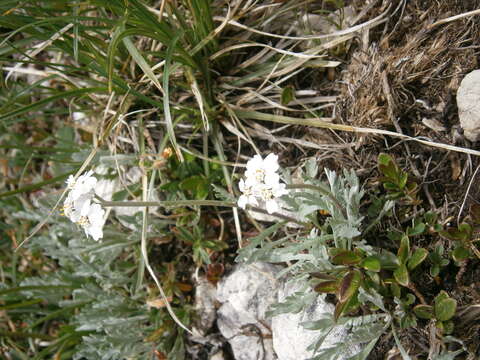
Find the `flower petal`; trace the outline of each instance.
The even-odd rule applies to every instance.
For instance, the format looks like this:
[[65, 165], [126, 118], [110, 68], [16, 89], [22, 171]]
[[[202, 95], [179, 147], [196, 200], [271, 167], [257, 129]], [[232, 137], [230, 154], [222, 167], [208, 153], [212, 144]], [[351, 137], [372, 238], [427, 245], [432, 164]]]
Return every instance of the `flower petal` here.
[[70, 189], [72, 189], [75, 184], [75, 179], [73, 175], [70, 175], [66, 181], [67, 187]]
[[248, 198], [248, 202], [249, 204], [254, 206], [258, 206], [258, 202], [255, 196], [254, 195], [250, 195]]
[[274, 173], [270, 173], [265, 176], [265, 184], [273, 188], [277, 187], [279, 185], [280, 177], [278, 174]]
[[241, 195], [238, 200], [238, 206], [243, 209], [245, 209], [246, 206], [248, 202], [248, 197], [244, 195]]
[[245, 187], [245, 182], [242, 178], [239, 182], [239, 189], [242, 193], [245, 192], [246, 186]]
[[275, 197], [279, 197], [288, 194], [288, 190], [286, 189], [286, 185], [282, 183], [279, 183], [278, 186], [274, 187], [273, 190], [273, 194]]
[[276, 172], [279, 168], [278, 160], [278, 156], [272, 153], [268, 155], [263, 162], [264, 169], [268, 172]]
[[269, 214], [271, 214], [278, 211], [279, 207], [276, 201], [272, 199], [267, 201], [266, 202], [266, 209]]
[[103, 237], [103, 227], [91, 226], [92, 225], [85, 227], [84, 230], [87, 236], [90, 235], [96, 241]]

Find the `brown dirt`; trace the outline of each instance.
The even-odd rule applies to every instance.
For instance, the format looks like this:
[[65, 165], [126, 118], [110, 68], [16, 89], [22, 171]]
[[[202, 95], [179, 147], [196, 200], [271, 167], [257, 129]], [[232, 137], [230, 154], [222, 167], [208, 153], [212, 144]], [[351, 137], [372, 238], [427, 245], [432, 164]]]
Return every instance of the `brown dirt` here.
[[[478, 9], [480, 2], [455, 0], [446, 1], [416, 0], [406, 2], [386, 24], [371, 31], [368, 38], [360, 37], [347, 57], [345, 66], [338, 84], [341, 97], [338, 110], [338, 122], [354, 126], [389, 130], [417, 137], [424, 137], [436, 142], [475, 149], [479, 149], [479, 144], [471, 143], [462, 136], [456, 105], [456, 92], [463, 77], [469, 72], [478, 68], [480, 45], [480, 16], [473, 16], [436, 26], [431, 25], [441, 19]], [[420, 194], [425, 206], [429, 204], [441, 212], [443, 220], [455, 223], [464, 198], [467, 204], [460, 217], [465, 216], [469, 204], [480, 201], [480, 189], [473, 185], [467, 195], [469, 182], [478, 183], [472, 176], [479, 163], [478, 159], [462, 154], [442, 151], [422, 145], [379, 136], [340, 133], [345, 142], [355, 144], [350, 160], [346, 156], [335, 158], [336, 167], [360, 167], [360, 174], [366, 174], [372, 182], [376, 177], [375, 168], [377, 155], [382, 151], [394, 155], [400, 166], [412, 174], [422, 189]], [[441, 286], [435, 283], [427, 273], [428, 267], [424, 269], [426, 275], [414, 279], [429, 300], [443, 287], [457, 300], [460, 307], [480, 303], [479, 288], [480, 262], [474, 259], [467, 265], [459, 283], [457, 276], [460, 268], [452, 264], [447, 267]], [[419, 327], [401, 333], [402, 343], [415, 359], [427, 359], [425, 349], [429, 347], [429, 335], [426, 323], [419, 322]], [[480, 319], [456, 330], [454, 335], [463, 341], [470, 352], [462, 358], [470, 360], [480, 358], [478, 338]], [[380, 340], [369, 359], [388, 359], [387, 353], [396, 347], [392, 336], [388, 335]], [[384, 10], [379, 6], [369, 14], [370, 19]], [[431, 238], [432, 243], [443, 240]]]

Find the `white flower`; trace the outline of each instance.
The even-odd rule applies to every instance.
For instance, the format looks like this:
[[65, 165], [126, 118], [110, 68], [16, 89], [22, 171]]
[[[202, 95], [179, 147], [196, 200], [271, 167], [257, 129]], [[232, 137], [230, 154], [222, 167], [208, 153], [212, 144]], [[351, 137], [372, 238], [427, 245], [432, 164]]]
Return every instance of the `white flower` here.
[[73, 200], [77, 199], [81, 196], [85, 194], [90, 193], [94, 188], [97, 182], [96, 178], [92, 176], [94, 171], [90, 170], [86, 174], [79, 176], [76, 182], [71, 174], [67, 180], [67, 185], [71, 192]]
[[278, 156], [272, 153], [271, 152], [264, 160], [260, 155], [256, 155], [251, 159], [247, 162], [247, 168], [245, 173], [246, 179], [246, 184], [250, 186], [251, 185], [259, 184], [263, 183], [267, 181], [272, 182], [279, 182], [279, 175], [276, 173], [279, 168], [278, 160]]
[[258, 205], [258, 201], [256, 199], [255, 195], [251, 186], [247, 186], [246, 187], [245, 182], [242, 178], [239, 183], [239, 188], [240, 190], [243, 194], [239, 197], [238, 202], [238, 206], [244, 210], [247, 204], [256, 206]]
[[90, 235], [96, 240], [97, 240], [103, 237], [103, 226], [105, 222], [104, 216], [105, 212], [99, 204], [91, 202], [96, 193], [94, 189], [98, 179], [92, 176], [94, 171], [90, 171], [83, 175], [82, 175], [75, 181], [73, 176], [70, 176], [67, 180], [67, 185], [70, 190], [64, 202], [63, 211], [64, 215], [69, 218], [72, 222], [82, 226], [87, 236]]
[[259, 190], [259, 195], [261, 200], [265, 202], [266, 209], [269, 214], [276, 212], [281, 208], [277, 200], [280, 197], [288, 193], [284, 184], [277, 183], [273, 187], [267, 184], [263, 185]]
[[87, 202], [84, 205], [81, 211], [82, 216], [81, 217], [79, 223], [84, 229], [87, 236], [90, 235], [95, 240], [97, 241], [104, 236], [103, 235], [104, 217], [105, 211], [99, 204]]
[[270, 214], [279, 210], [280, 206], [277, 200], [279, 197], [288, 193], [285, 184], [280, 183], [280, 176], [276, 173], [279, 169], [278, 156], [274, 154], [269, 154], [264, 160], [260, 155], [256, 155], [247, 162], [247, 167], [245, 173], [246, 180], [241, 179], [239, 183], [239, 188], [242, 193], [238, 200], [238, 207], [245, 208], [247, 204], [252, 205], [258, 205], [258, 200], [265, 204], [266, 211]]
[[76, 182], [73, 175], [70, 175], [67, 180], [66, 182], [67, 184], [67, 188], [71, 190], [74, 186]]

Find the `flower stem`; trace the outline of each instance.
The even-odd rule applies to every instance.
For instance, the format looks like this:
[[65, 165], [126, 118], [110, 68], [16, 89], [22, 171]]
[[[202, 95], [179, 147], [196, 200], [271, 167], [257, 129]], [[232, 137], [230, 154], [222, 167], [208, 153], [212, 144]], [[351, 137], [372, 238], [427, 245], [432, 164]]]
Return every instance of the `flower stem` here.
[[195, 206], [209, 206], [232, 207], [238, 206], [232, 202], [213, 200], [177, 200], [175, 201], [102, 201], [101, 205], [105, 207], [151, 207], [155, 206], [166, 207], [172, 207]]
[[[232, 202], [215, 200], [188, 200], [166, 201], [105, 201], [97, 196], [101, 202], [101, 205], [105, 207], [151, 207], [155, 206], [166, 207], [198, 206], [213, 206], [237, 208], [237, 204]], [[302, 226], [307, 226], [308, 224], [295, 219], [289, 216], [277, 213], [268, 214], [266, 210], [257, 207], [249, 206], [247, 210], [270, 215], [278, 218], [284, 220], [298, 224]]]
[[346, 220], [347, 214], [345, 209], [331, 192], [329, 189], [323, 186], [318, 185], [304, 184], [291, 184], [286, 186], [287, 189], [305, 189], [317, 191], [326, 196], [330, 199], [341, 212]]

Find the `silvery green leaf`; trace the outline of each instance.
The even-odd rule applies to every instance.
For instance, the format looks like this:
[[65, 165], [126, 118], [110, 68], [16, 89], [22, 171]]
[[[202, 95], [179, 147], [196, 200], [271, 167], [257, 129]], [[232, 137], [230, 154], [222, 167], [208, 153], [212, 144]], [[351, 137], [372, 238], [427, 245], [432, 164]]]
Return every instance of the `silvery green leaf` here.
[[369, 291], [368, 292], [362, 288], [360, 288], [359, 291], [358, 300], [363, 303], [364, 303], [368, 301], [384, 311], [386, 311], [385, 306], [384, 308], [383, 298], [380, 294], [373, 289], [369, 289]]
[[309, 178], [313, 178], [312, 179], [316, 177], [318, 173], [318, 161], [314, 158], [309, 158], [305, 163], [305, 168], [306, 174]]

